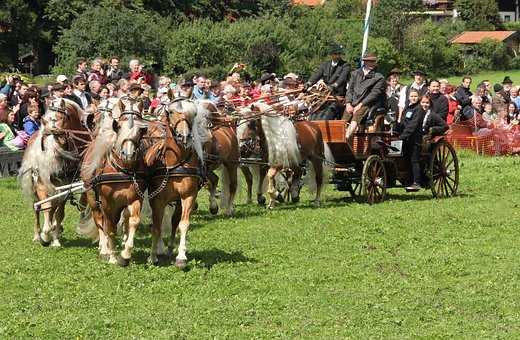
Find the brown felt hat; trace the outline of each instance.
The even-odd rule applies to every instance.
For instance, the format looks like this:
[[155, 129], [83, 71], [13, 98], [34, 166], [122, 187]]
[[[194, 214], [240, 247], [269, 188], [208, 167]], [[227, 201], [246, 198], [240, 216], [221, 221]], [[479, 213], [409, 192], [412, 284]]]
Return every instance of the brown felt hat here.
[[366, 53], [362, 59], [364, 61], [370, 61], [377, 62], [377, 57], [374, 53], [368, 52], [370, 53]]

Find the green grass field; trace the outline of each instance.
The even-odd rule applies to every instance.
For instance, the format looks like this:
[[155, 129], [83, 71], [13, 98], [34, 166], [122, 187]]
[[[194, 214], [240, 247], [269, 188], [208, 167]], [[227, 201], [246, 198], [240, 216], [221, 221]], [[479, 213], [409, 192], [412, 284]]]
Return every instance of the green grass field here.
[[49, 249], [32, 243], [32, 213], [22, 198], [15, 179], [0, 180], [2, 221], [0, 243], [0, 338], [232, 338], [456, 338], [520, 338], [520, 283], [519, 278], [520, 200], [518, 192], [520, 157], [486, 158], [461, 152], [461, 185], [458, 197], [442, 200], [432, 199], [430, 192], [407, 194], [401, 189], [391, 189], [389, 201], [373, 206], [342, 200], [343, 195], [328, 186], [322, 208], [313, 209], [307, 199], [298, 205], [284, 205], [273, 211], [242, 204], [245, 196], [240, 195], [235, 219], [208, 216], [205, 192], [189, 236], [189, 262], [187, 271], [179, 271], [173, 266], [152, 267], [146, 264], [151, 239], [144, 227], [138, 238], [134, 260], [128, 268], [121, 268], [100, 262], [95, 247], [74, 233], [76, 213], [71, 207], [66, 220], [63, 249]]

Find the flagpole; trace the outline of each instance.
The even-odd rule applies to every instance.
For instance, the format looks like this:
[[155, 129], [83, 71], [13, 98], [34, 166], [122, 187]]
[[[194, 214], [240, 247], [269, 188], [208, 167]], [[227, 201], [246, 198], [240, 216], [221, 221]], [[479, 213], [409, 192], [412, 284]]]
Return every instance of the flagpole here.
[[[372, 5], [372, 0], [367, 0], [366, 15], [365, 14], [364, 27], [364, 32], [362, 49], [361, 60], [366, 52], [368, 45], [369, 30], [370, 22], [370, 17]], [[361, 61], [361, 65], [363, 65], [363, 61]]]

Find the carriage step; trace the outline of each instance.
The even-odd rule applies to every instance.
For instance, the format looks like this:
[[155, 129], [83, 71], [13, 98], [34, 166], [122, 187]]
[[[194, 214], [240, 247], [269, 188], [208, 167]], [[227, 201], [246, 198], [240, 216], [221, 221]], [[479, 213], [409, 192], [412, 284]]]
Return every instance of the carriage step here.
[[337, 172], [352, 173], [356, 173], [356, 169], [354, 167], [340, 168], [342, 167], [338, 167], [334, 168], [334, 171]]

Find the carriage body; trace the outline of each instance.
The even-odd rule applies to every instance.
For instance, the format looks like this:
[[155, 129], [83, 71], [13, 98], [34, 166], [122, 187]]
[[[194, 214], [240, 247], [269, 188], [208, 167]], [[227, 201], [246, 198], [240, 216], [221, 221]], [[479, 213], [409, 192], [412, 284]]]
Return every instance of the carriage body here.
[[[324, 142], [327, 143], [334, 160], [331, 182], [341, 191], [348, 191], [354, 198], [366, 200], [370, 204], [383, 201], [386, 196], [386, 189], [396, 187], [403, 187], [411, 177], [411, 171], [409, 163], [402, 154], [402, 148], [398, 151], [390, 145], [399, 143], [399, 134], [389, 131], [356, 133], [351, 144], [347, 142], [346, 137], [347, 122], [343, 120], [330, 120], [328, 121], [314, 121], [321, 129]], [[438, 136], [428, 140], [424, 140], [421, 153], [422, 187], [431, 189], [433, 197], [448, 197], [454, 195], [458, 189], [459, 173], [458, 161], [455, 150], [447, 141], [444, 136]]]

